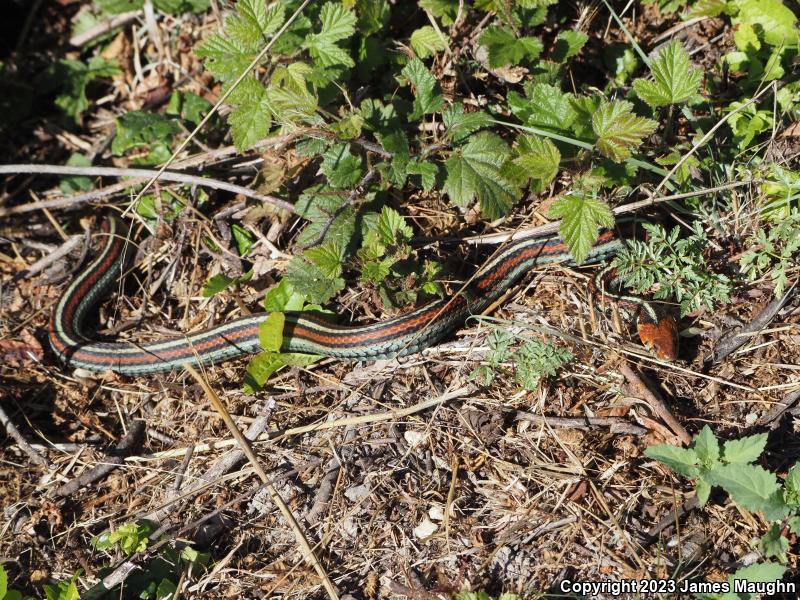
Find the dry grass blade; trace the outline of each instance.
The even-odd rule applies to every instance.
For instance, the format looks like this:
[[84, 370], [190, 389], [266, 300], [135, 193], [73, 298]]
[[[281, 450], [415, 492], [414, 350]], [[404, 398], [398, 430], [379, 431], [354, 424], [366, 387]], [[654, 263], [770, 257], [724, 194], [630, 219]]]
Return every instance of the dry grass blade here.
[[339, 598], [338, 594], [324, 568], [318, 559], [291, 511], [278, 493], [247, 440], [236, 425], [219, 397], [202, 375], [189, 365], [184, 365], [185, 369], [199, 384], [207, 397], [224, 422], [260, 478], [292, 531], [304, 557], [313, 567], [319, 576], [322, 584], [329, 598], [333, 600]]

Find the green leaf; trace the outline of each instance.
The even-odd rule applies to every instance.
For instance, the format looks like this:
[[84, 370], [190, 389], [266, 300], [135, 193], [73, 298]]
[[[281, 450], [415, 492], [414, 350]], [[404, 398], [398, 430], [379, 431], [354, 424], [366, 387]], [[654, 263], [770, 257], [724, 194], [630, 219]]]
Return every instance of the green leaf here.
[[782, 529], [779, 523], [772, 523], [768, 530], [763, 534], [759, 540], [758, 547], [763, 556], [767, 558], [776, 557], [782, 561], [786, 560], [785, 554], [789, 546], [789, 540], [780, 533]]
[[237, 246], [237, 249], [241, 257], [247, 256], [252, 248], [255, 241], [255, 237], [251, 232], [237, 224], [233, 223], [231, 227], [232, 234]]
[[348, 144], [336, 144], [329, 147], [323, 155], [323, 161], [321, 165], [320, 170], [326, 175], [331, 186], [335, 188], [342, 189], [351, 188], [357, 185], [363, 175], [363, 159], [359, 156], [351, 155]]
[[440, 20], [444, 26], [449, 26], [453, 24], [457, 15], [459, 8], [459, 0], [419, 0], [418, 4], [421, 9], [428, 11], [434, 16]]
[[406, 78], [413, 86], [415, 96], [412, 114], [408, 116], [412, 120], [417, 120], [426, 114], [431, 114], [440, 110], [444, 104], [444, 100], [439, 86], [435, 79], [430, 73], [420, 59], [416, 58], [410, 61], [401, 71], [402, 76]]
[[229, 101], [233, 108], [227, 119], [231, 126], [231, 133], [237, 150], [242, 152], [248, 149], [269, 135], [271, 123], [271, 109], [266, 88], [252, 76], [247, 76], [230, 96]]
[[126, 113], [116, 119], [116, 133], [111, 148], [114, 155], [121, 156], [131, 149], [140, 148], [150, 148], [147, 157], [138, 157], [133, 160], [134, 164], [157, 164], [165, 150], [169, 157], [169, 148], [176, 135], [182, 131], [180, 126], [175, 120], [160, 114], [137, 110]]
[[259, 325], [259, 341], [262, 348], [267, 351], [276, 352], [280, 352], [283, 344], [283, 334], [285, 317], [283, 312], [270, 312], [266, 319]]
[[227, 15], [225, 22], [225, 34], [255, 54], [260, 48], [270, 38], [272, 34], [278, 31], [285, 21], [285, 9], [280, 3], [276, 3], [268, 11], [263, 0], [238, 0], [235, 11]]
[[224, 83], [230, 83], [236, 80], [240, 74], [246, 70], [256, 54], [255, 50], [248, 47], [231, 37], [227, 37], [221, 34], [213, 34], [195, 49], [196, 56], [205, 59], [205, 67], [218, 79]]
[[340, 3], [328, 2], [322, 8], [320, 12], [321, 28], [319, 33], [310, 35], [306, 41], [310, 53], [316, 64], [322, 67], [330, 67], [340, 65], [352, 68], [355, 64], [349, 52], [337, 45], [337, 42], [351, 37], [355, 31], [356, 17], [354, 13], [348, 10]]
[[796, 47], [800, 44], [800, 30], [797, 25], [797, 18], [792, 11], [780, 0], [738, 0], [734, 5], [740, 10], [732, 20], [733, 25], [746, 24], [758, 27], [762, 33], [764, 41], [771, 46]]
[[467, 205], [477, 197], [480, 202], [482, 212], [486, 218], [492, 220], [505, 215], [520, 195], [518, 187], [505, 176], [501, 170], [509, 154], [508, 146], [499, 136], [488, 132], [481, 132], [471, 137], [464, 147], [456, 149], [451, 157], [444, 163], [447, 174], [444, 190], [452, 202], [461, 205]]
[[428, 25], [415, 30], [410, 37], [410, 43], [412, 48], [417, 56], [422, 59], [427, 58], [446, 49], [446, 40], [441, 37], [433, 27]]
[[514, 150], [515, 157], [512, 162], [523, 171], [526, 177], [540, 180], [544, 186], [548, 184], [557, 176], [561, 158], [561, 154], [554, 143], [546, 138], [528, 134], [520, 136], [517, 140], [517, 145]]
[[242, 283], [249, 281], [253, 275], [253, 271], [251, 270], [241, 276], [236, 278], [232, 278], [221, 273], [212, 276], [203, 287], [202, 292], [202, 297], [211, 297], [217, 294], [235, 284]]
[[[68, 195], [80, 192], [91, 190], [93, 186], [92, 179], [85, 176], [70, 176], [62, 179], [59, 184], [59, 189], [63, 194]], [[89, 167], [92, 165], [92, 161], [87, 157], [80, 154], [72, 154], [66, 163], [68, 166]]]
[[759, 458], [765, 447], [767, 442], [767, 434], [763, 433], [725, 442], [723, 453], [723, 459], [729, 463], [737, 463], [744, 464], [753, 462]]
[[248, 365], [247, 372], [248, 376], [244, 385], [246, 393], [253, 393], [261, 389], [273, 373], [284, 366], [306, 366], [312, 364], [320, 359], [321, 356], [298, 353], [286, 353], [262, 352], [254, 357]]
[[603, 155], [617, 161], [624, 161], [631, 157], [631, 150], [638, 148], [644, 138], [654, 132], [657, 126], [657, 122], [646, 118], [637, 116], [632, 113], [633, 105], [627, 101], [616, 101], [608, 102], [604, 101], [592, 116], [592, 127], [597, 139], [596, 145]]
[[77, 587], [76, 582], [81, 573], [79, 570], [70, 580], [58, 582], [56, 585], [46, 584], [43, 586], [47, 600], [79, 600], [79, 593]]
[[330, 278], [335, 278], [340, 276], [343, 268], [344, 254], [344, 249], [338, 244], [334, 242], [329, 242], [322, 245], [306, 250], [303, 255], [306, 258], [319, 268]]
[[702, 76], [701, 71], [693, 68], [688, 55], [679, 41], [675, 40], [665, 47], [651, 64], [651, 70], [654, 80], [638, 79], [634, 80], [633, 86], [638, 96], [652, 108], [685, 102], [693, 97], [697, 93]]
[[751, 511], [771, 511], [775, 503], [775, 497], [780, 491], [780, 487], [774, 474], [757, 465], [729, 464], [714, 469], [705, 475], [710, 484], [720, 486], [727, 491], [732, 500], [744, 508]]
[[710, 496], [711, 491], [712, 487], [706, 480], [701, 477], [697, 481], [695, 490], [699, 505], [701, 507], [705, 506]]
[[800, 463], [795, 463], [789, 471], [784, 481], [784, 488], [783, 493], [785, 502], [794, 508], [800, 506]]
[[267, 312], [300, 311], [303, 307], [305, 300], [304, 296], [296, 292], [289, 282], [284, 277], [279, 283], [274, 286], [266, 293], [264, 301], [264, 307]]
[[581, 193], [573, 193], [564, 196], [552, 204], [548, 214], [552, 218], [560, 218], [559, 235], [566, 242], [575, 261], [579, 264], [587, 257], [592, 247], [598, 239], [600, 227], [611, 227], [614, 223], [613, 213], [606, 203]]
[[719, 443], [708, 425], [705, 425], [694, 440], [694, 449], [701, 464], [704, 468], [711, 468], [718, 460], [720, 456], [720, 450]]
[[694, 450], [687, 448], [682, 448], [672, 445], [663, 444], [650, 446], [645, 450], [645, 455], [650, 458], [661, 462], [673, 471], [688, 478], [693, 479], [697, 478], [700, 472], [697, 466], [699, 460]]
[[[759, 563], [743, 568], [739, 569], [733, 574], [728, 577], [729, 586], [731, 590], [736, 589], [735, 580], [744, 580], [751, 583], [773, 583], [782, 579], [786, 570], [786, 566], [776, 563]], [[733, 596], [738, 600], [749, 600], [758, 597], [747, 593], [740, 593]]]
[[528, 98], [526, 109], [525, 123], [530, 126], [548, 128], [561, 131], [567, 130], [576, 117], [571, 101], [571, 95], [563, 92], [558, 88], [545, 83], [536, 83], [530, 86], [526, 86], [526, 91]]
[[516, 65], [525, 59], [534, 60], [539, 56], [543, 48], [543, 44], [538, 38], [528, 37], [516, 37], [512, 31], [501, 27], [492, 26], [483, 31], [479, 40], [480, 45], [486, 47], [489, 57], [489, 64], [491, 68], [497, 68], [511, 64]]
[[383, 245], [394, 245], [404, 243], [411, 239], [413, 232], [412, 228], [406, 224], [405, 219], [395, 210], [388, 206], [383, 206], [376, 227], [378, 238]]
[[322, 304], [326, 302], [338, 292], [345, 288], [344, 280], [340, 277], [331, 277], [319, 267], [312, 263], [307, 262], [303, 258], [296, 256], [288, 263], [285, 277], [297, 292], [303, 295], [314, 303]]
[[420, 175], [422, 186], [424, 190], [429, 191], [434, 187], [439, 170], [438, 166], [431, 162], [425, 161], [421, 161], [417, 159], [413, 159], [407, 164], [406, 169], [408, 175]]
[[0, 563], [0, 600], [6, 597], [7, 591], [7, 586], [8, 578], [7, 573], [2, 565]]
[[473, 133], [491, 124], [491, 117], [483, 111], [478, 111], [465, 113], [463, 103], [457, 102], [447, 107], [442, 114], [444, 124], [447, 129], [447, 134], [453, 143], [457, 144], [463, 141]]
[[87, 86], [97, 78], [107, 78], [121, 73], [117, 60], [108, 60], [98, 56], [90, 58], [87, 64], [79, 61], [62, 59], [58, 61], [55, 70], [55, 78], [59, 81], [62, 92], [56, 97], [55, 102], [75, 123], [79, 123], [82, 113], [90, 106], [86, 93]]
[[550, 58], [557, 63], [562, 63], [574, 56], [579, 52], [588, 40], [588, 36], [581, 31], [573, 30], [566, 30], [561, 32], [557, 35], [555, 48]]

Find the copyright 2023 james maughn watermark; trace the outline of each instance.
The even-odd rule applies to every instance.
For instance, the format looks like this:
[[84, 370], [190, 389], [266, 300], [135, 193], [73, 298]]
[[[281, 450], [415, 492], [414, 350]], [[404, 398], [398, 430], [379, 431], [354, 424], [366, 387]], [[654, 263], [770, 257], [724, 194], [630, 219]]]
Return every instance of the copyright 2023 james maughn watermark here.
[[608, 598], [631, 594], [658, 594], [681, 593], [694, 594], [703, 593], [707, 594], [742, 593], [771, 595], [776, 594], [797, 594], [797, 584], [793, 582], [774, 581], [766, 582], [751, 581], [744, 579], [734, 579], [732, 583], [728, 581], [721, 581], [717, 582], [665, 579], [624, 579], [616, 581], [574, 581], [565, 578], [559, 583], [560, 592], [578, 594], [587, 598]]

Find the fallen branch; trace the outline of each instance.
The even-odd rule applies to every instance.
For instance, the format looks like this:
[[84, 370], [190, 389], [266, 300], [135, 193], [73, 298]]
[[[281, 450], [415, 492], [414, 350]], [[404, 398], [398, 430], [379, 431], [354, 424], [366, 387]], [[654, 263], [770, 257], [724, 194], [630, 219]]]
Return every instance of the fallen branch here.
[[[156, 176], [160, 171], [145, 169], [128, 169], [109, 167], [77, 167], [58, 165], [16, 164], [0, 165], [0, 174], [31, 174], [73, 176], [96, 176], [133, 177], [138, 179], [119, 183], [116, 191], [140, 185]], [[221, 190], [243, 195], [287, 211], [293, 214], [297, 211], [292, 204], [280, 198], [256, 192], [246, 187], [209, 178], [171, 171], [165, 171], [159, 175], [159, 180]], [[60, 208], [86, 202], [97, 199], [97, 191], [73, 196], [29, 203], [24, 205], [0, 209], [0, 217], [45, 209]]]

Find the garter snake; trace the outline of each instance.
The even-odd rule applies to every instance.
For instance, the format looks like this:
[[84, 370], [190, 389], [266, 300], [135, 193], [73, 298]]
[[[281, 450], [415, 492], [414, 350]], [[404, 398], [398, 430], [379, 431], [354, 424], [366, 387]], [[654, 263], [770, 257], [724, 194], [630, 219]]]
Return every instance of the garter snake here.
[[[125, 266], [125, 242], [121, 221], [113, 217], [105, 221], [106, 239], [102, 251], [68, 286], [53, 311], [49, 326], [49, 339], [55, 354], [69, 366], [97, 372], [111, 371], [122, 375], [137, 375], [170, 371], [184, 364], [214, 364], [240, 356], [260, 352], [259, 327], [269, 313], [260, 313], [234, 319], [198, 332], [145, 343], [95, 341], [85, 329], [84, 323], [89, 312], [116, 283]], [[286, 312], [282, 351], [316, 354], [345, 359], [378, 359], [415, 353], [436, 343], [470, 316], [479, 314], [496, 300], [525, 273], [535, 266], [572, 261], [566, 246], [557, 236], [540, 238], [526, 238], [510, 242], [475, 273], [468, 286], [449, 298], [433, 301], [407, 313], [369, 325], [336, 325], [316, 312]], [[676, 352], [673, 339], [674, 319], [664, 334], [662, 322], [648, 310], [652, 318], [640, 319], [640, 330], [649, 324], [657, 328], [655, 340], [642, 340], [662, 358], [673, 359]], [[612, 230], [603, 231], [586, 260], [597, 263], [614, 254], [623, 242]], [[644, 300], [618, 298], [619, 302], [629, 302], [644, 306]]]

